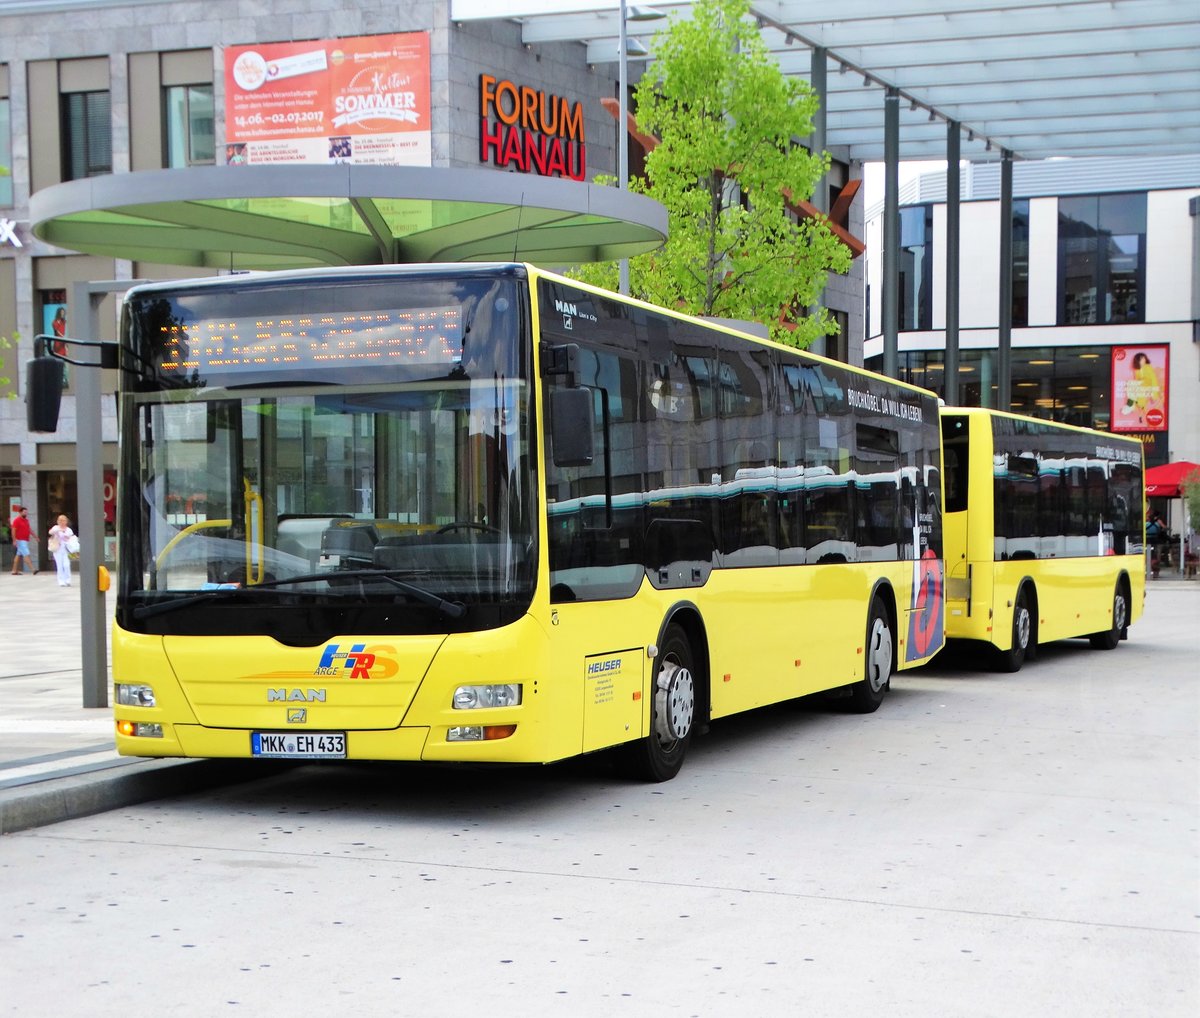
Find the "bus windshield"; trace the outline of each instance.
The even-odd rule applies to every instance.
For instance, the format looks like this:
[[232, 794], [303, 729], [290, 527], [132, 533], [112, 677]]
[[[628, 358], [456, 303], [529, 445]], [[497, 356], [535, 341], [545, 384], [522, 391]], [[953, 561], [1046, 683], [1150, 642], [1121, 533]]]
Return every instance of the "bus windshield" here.
[[[425, 325], [411, 329], [414, 311], [394, 277], [387, 288], [364, 283], [347, 307], [344, 284], [335, 309], [318, 288], [304, 291], [301, 309], [271, 309], [269, 297], [211, 319], [204, 314], [204, 293], [131, 302], [125, 326], [146, 371], [127, 401], [123, 456], [120, 622], [135, 631], [187, 634], [262, 632], [292, 643], [312, 643], [345, 625], [350, 612], [357, 631], [439, 632], [498, 626], [523, 611], [531, 600], [536, 559], [529, 428], [528, 343], [522, 345], [513, 280], [437, 293], [427, 280], [420, 283]], [[319, 324], [296, 340], [303, 316]], [[348, 327], [350, 316], [370, 326]], [[306, 368], [293, 369], [287, 351]]]

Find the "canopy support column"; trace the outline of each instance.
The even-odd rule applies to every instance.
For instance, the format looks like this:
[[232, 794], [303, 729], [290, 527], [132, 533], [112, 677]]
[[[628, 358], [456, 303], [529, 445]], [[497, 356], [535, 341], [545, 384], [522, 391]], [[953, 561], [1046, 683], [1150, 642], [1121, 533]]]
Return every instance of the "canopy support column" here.
[[[811, 153], [820, 156], [827, 148], [827, 50], [823, 47], [813, 47], [811, 54], [810, 86], [819, 104], [813, 116], [811, 139]], [[830, 205], [827, 175], [822, 175], [816, 184], [811, 203], [822, 214], [828, 215]]]
[[998, 368], [996, 409], [1007, 412], [1011, 410], [1012, 376], [1011, 342], [1012, 320], [1012, 254], [1013, 166], [1012, 151], [1002, 149], [1000, 193], [1000, 248], [998, 340]]
[[[824, 47], [813, 47], [811, 55], [810, 85], [818, 101], [818, 106], [813, 116], [810, 139], [812, 155], [820, 156], [825, 152], [827, 144], [827, 51]], [[811, 203], [821, 215], [827, 217], [829, 212], [829, 189], [827, 175], [822, 174], [815, 185]], [[808, 309], [809, 314], [817, 313], [824, 304], [823, 289]], [[828, 337], [822, 336], [814, 345], [813, 350], [823, 354], [827, 352]]]
[[944, 382], [944, 398], [949, 405], [960, 405], [959, 356], [960, 264], [960, 200], [961, 180], [960, 169], [961, 125], [956, 120], [947, 123], [946, 234], [946, 285]]
[[883, 374], [893, 378], [898, 377], [898, 323], [900, 222], [898, 200], [899, 126], [899, 91], [895, 88], [888, 88], [885, 96], [884, 179], [885, 183], [883, 237], [883, 289], [881, 310], [884, 342], [883, 357]]

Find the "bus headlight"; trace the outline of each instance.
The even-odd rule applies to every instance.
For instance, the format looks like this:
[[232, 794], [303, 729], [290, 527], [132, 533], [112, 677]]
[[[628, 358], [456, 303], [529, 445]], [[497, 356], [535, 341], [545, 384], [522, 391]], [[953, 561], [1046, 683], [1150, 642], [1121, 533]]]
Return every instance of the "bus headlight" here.
[[517, 727], [514, 723], [505, 725], [473, 726], [458, 726], [449, 728], [447, 732], [447, 742], [453, 742], [493, 741], [510, 738], [515, 732]]
[[116, 688], [116, 696], [117, 704], [122, 706], [151, 707], [156, 706], [155, 694], [151, 686], [143, 684], [135, 684], [117, 683]]
[[126, 720], [118, 720], [116, 724], [118, 733], [127, 737], [156, 738], [164, 738], [162, 725], [157, 723], [150, 723], [134, 722]]
[[473, 685], [457, 687], [453, 695], [452, 705], [455, 710], [465, 710], [514, 706], [522, 703], [522, 686], [518, 684], [495, 684], [493, 685]]

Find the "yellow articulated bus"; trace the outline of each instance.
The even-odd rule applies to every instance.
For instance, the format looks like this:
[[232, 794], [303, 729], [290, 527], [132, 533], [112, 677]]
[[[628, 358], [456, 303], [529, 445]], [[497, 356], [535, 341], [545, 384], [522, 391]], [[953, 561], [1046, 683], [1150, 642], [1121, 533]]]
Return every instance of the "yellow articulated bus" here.
[[1143, 449], [1135, 439], [987, 409], [942, 409], [945, 468], [946, 636], [991, 644], [1001, 670], [1015, 671], [1036, 655], [1038, 644], [1087, 635], [1095, 648], [1114, 649], [1142, 613], [1145, 595]]
[[659, 781], [677, 773], [694, 732], [715, 718], [825, 690], [863, 713], [879, 706], [894, 671], [925, 662], [943, 646], [941, 460], [937, 400], [931, 393], [515, 263], [319, 270], [140, 285], [125, 296], [122, 324], [120, 571], [112, 649], [118, 750], [131, 755], [543, 763], [612, 748], [632, 772]]

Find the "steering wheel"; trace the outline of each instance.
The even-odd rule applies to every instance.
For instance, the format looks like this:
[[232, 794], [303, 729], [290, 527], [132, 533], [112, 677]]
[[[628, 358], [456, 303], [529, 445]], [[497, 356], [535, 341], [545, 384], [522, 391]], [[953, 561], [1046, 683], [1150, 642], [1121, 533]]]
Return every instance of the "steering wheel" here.
[[458, 530], [477, 530], [483, 533], [494, 534], [498, 535], [502, 532], [499, 529], [486, 524], [471, 522], [455, 522], [444, 525], [435, 532], [439, 534], [449, 533]]

